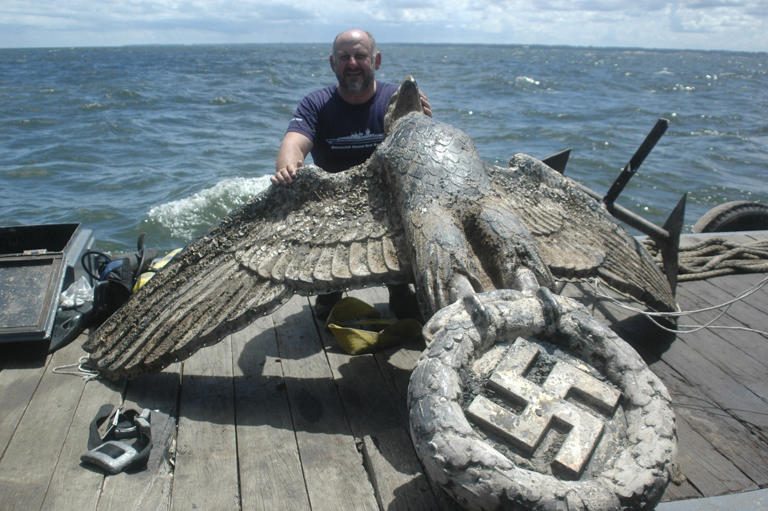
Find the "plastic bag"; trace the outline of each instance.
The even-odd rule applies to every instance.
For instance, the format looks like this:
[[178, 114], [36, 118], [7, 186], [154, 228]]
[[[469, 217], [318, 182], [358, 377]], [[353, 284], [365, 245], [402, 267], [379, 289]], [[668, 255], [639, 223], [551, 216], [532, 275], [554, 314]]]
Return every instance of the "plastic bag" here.
[[91, 303], [93, 300], [93, 289], [85, 276], [81, 276], [78, 280], [72, 283], [66, 290], [61, 293], [60, 297], [59, 306], [63, 309], [68, 309], [77, 308], [87, 303]]

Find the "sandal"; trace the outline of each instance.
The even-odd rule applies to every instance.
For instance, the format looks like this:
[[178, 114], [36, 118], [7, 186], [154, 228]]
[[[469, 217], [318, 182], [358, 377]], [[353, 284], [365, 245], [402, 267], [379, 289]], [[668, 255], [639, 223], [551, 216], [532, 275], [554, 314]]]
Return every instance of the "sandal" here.
[[100, 410], [92, 423], [88, 445], [89, 450], [81, 456], [81, 462], [95, 466], [108, 474], [116, 474], [130, 468], [135, 468], [146, 465], [152, 446], [150, 418], [150, 409], [143, 409], [140, 414], [137, 410], [131, 409], [126, 410], [105, 405]]

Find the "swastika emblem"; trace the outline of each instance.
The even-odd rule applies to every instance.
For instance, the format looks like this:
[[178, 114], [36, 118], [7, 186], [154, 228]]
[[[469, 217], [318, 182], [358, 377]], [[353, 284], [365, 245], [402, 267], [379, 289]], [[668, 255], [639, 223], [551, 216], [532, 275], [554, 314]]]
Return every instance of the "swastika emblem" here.
[[466, 509], [514, 508], [523, 510], [573, 508], [607, 511], [618, 509], [653, 509], [669, 484], [676, 452], [675, 420], [668, 391], [635, 350], [575, 301], [540, 287], [523, 273], [519, 278], [523, 291], [504, 289], [469, 295], [436, 312], [423, 329], [430, 341], [411, 374], [408, 393], [410, 432], [417, 453], [427, 474]]
[[[518, 338], [490, 376], [487, 385], [500, 399], [492, 400], [481, 394], [476, 396], [466, 410], [468, 416], [480, 427], [494, 432], [527, 456], [532, 456], [552, 427], [565, 432], [566, 437], [551, 463], [552, 469], [574, 479], [578, 477], [591, 457], [603, 433], [604, 420], [601, 414], [608, 416], [614, 414], [622, 392], [577, 367], [562, 360], [556, 362], [542, 384], [538, 385], [525, 377], [541, 354], [538, 346], [522, 338]], [[572, 396], [589, 406], [581, 407], [568, 401]], [[523, 409], [518, 414], [512, 408]]]

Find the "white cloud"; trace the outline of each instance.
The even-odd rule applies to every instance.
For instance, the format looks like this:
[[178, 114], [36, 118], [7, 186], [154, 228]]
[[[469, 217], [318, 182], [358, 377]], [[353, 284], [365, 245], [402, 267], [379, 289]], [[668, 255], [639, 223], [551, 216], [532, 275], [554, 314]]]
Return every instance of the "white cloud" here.
[[593, 45], [720, 49], [768, 51], [768, 13], [763, 0], [396, 0], [324, 0], [271, 0], [72, 0], [64, 3], [57, 0], [4, 0], [0, 6], [0, 47], [19, 46], [70, 46], [160, 43], [326, 42], [341, 29], [354, 25], [370, 29], [381, 42], [443, 42]]

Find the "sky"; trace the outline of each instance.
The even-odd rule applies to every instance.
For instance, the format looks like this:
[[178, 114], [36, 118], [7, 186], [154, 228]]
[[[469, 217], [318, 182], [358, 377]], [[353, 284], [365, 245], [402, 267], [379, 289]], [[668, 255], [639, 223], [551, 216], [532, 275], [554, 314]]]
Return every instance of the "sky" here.
[[114, 46], [141, 44], [206, 44], [308, 42], [329, 43], [337, 32], [347, 28], [361, 27], [372, 32], [380, 43], [463, 43], [520, 44], [720, 50], [768, 52], [768, 0], [385, 0], [125, 0], [0, 0], [0, 48]]

